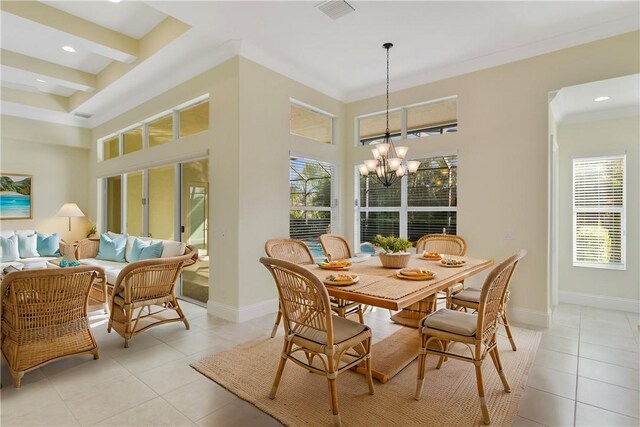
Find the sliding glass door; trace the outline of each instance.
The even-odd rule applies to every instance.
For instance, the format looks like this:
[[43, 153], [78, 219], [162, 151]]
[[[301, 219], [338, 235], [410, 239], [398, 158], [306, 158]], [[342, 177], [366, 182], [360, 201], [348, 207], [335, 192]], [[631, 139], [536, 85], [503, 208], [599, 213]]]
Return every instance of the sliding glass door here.
[[208, 167], [208, 159], [203, 159], [130, 172], [110, 177], [104, 179], [104, 217], [107, 230], [132, 236], [143, 236], [160, 239], [181, 241], [196, 248], [200, 259], [194, 264], [184, 269], [178, 292], [180, 296], [202, 303], [207, 303], [209, 292], [208, 224], [209, 220]]
[[205, 303], [208, 299], [209, 289], [208, 226], [209, 216], [208, 205], [208, 159], [195, 161], [181, 164], [181, 208], [182, 240], [198, 250], [199, 258], [196, 263], [184, 269], [181, 292], [182, 296]]

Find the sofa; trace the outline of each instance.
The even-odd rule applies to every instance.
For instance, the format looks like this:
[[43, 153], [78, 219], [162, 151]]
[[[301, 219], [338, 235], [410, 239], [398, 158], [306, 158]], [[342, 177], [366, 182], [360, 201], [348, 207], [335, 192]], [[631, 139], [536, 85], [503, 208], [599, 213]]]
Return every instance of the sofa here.
[[3, 270], [8, 266], [12, 266], [18, 269], [23, 269], [43, 268], [48, 266], [48, 262], [71, 252], [73, 248], [61, 239], [57, 233], [49, 234], [40, 233], [33, 230], [24, 229], [26, 230], [0, 230], [0, 269]]
[[[125, 236], [115, 233], [107, 232], [97, 238], [88, 238], [80, 240], [74, 244], [74, 251], [76, 260], [84, 265], [89, 265], [103, 268], [106, 273], [106, 277], [108, 285], [113, 286], [116, 282], [119, 275], [125, 267], [133, 263], [143, 260], [156, 259], [156, 263], [165, 263], [179, 257], [183, 257], [189, 255], [185, 260], [184, 266], [192, 265], [197, 260], [198, 254], [196, 249], [182, 242], [167, 240], [152, 239], [143, 237], [131, 236]], [[124, 248], [124, 257], [120, 257], [119, 260], [107, 259], [100, 255], [101, 238], [105, 237], [112, 240], [124, 237], [127, 240]], [[162, 246], [159, 256], [155, 257], [139, 259], [133, 255], [136, 240], [146, 243], [146, 247], [159, 244]]]

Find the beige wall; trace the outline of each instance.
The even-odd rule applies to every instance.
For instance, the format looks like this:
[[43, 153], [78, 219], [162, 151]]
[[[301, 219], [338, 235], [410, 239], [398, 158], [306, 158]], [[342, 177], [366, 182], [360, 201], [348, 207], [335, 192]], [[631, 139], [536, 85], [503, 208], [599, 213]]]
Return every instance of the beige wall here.
[[[629, 118], [597, 121], [584, 123], [558, 125], [559, 167], [559, 291], [574, 292], [638, 300], [640, 296], [639, 284], [640, 272], [638, 261], [640, 254], [640, 201], [637, 196], [640, 182], [639, 162], [640, 150], [640, 118]], [[626, 216], [626, 270], [615, 270], [579, 267], [574, 267], [572, 262], [573, 242], [572, 223], [573, 219], [572, 202], [572, 160], [574, 156], [593, 156], [626, 153]]]
[[[0, 226], [3, 230], [12, 229], [34, 229], [44, 233], [59, 232], [64, 240], [71, 242], [84, 237], [89, 227], [89, 219], [95, 219], [91, 214], [88, 192], [89, 175], [88, 170], [89, 152], [86, 148], [90, 143], [88, 130], [79, 128], [7, 116], [1, 116], [0, 168], [2, 173], [16, 173], [33, 175], [32, 188], [33, 218], [29, 220], [3, 220]], [[72, 231], [68, 232], [68, 219], [55, 216], [62, 205], [69, 202], [75, 202], [88, 217], [71, 219]]]
[[[636, 73], [640, 62], [639, 32], [634, 32], [508, 64], [400, 91], [391, 94], [391, 108], [458, 94], [459, 133], [408, 141], [409, 156], [416, 158], [447, 152], [457, 152], [459, 161], [458, 176], [458, 233], [467, 239], [469, 256], [486, 257], [499, 261], [523, 247], [529, 252], [514, 278], [510, 306], [520, 321], [539, 323], [548, 311], [548, 183], [549, 146], [548, 139], [548, 93], [562, 87]], [[345, 164], [347, 200], [354, 199], [353, 165], [371, 156], [367, 148], [355, 146], [353, 129], [356, 116], [384, 109], [384, 97], [376, 97], [352, 103], [347, 106], [347, 133], [351, 138]], [[344, 229], [352, 240], [354, 234], [353, 221], [347, 219]], [[342, 214], [344, 218], [353, 218], [353, 205], [348, 203]], [[504, 240], [506, 230], [513, 232], [513, 240]]]

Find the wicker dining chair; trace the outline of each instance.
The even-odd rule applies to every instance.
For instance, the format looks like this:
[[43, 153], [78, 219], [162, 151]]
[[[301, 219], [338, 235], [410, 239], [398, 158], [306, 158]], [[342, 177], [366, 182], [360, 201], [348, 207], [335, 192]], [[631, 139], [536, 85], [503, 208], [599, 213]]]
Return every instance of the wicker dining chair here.
[[5, 276], [1, 284], [2, 313], [1, 324], [1, 351], [14, 382], [14, 387], [19, 388], [24, 374], [52, 362], [84, 354], [92, 354], [95, 360], [99, 357], [97, 344], [90, 327], [87, 315], [87, 308], [90, 290], [99, 276], [104, 276], [104, 271], [100, 268], [92, 266], [81, 266], [76, 268], [44, 269], [12, 272]]
[[190, 325], [178, 303], [175, 293], [175, 286], [184, 266], [193, 263], [195, 249], [188, 245], [186, 253], [180, 256], [165, 258], [157, 258], [133, 262], [122, 269], [117, 278], [113, 288], [109, 321], [107, 329], [109, 333], [113, 329], [125, 339], [124, 347], [127, 348], [132, 337], [152, 327], [171, 322], [183, 322], [188, 331]]
[[[263, 257], [259, 260], [273, 275], [281, 303], [285, 332], [284, 343], [279, 364], [269, 398], [274, 400], [287, 360], [291, 361], [312, 373], [326, 376], [329, 386], [334, 425], [341, 427], [336, 380], [339, 374], [353, 367], [363, 364], [366, 370], [366, 379], [370, 394], [374, 394], [371, 366], [371, 351], [372, 333], [368, 326], [337, 316], [333, 316], [326, 288], [319, 279], [305, 268], [284, 260]], [[317, 355], [318, 363], [313, 363]]]
[[[445, 357], [474, 363], [477, 382], [478, 392], [484, 423], [489, 425], [490, 421], [489, 413], [484, 394], [484, 386], [481, 368], [486, 355], [489, 354], [497, 371], [506, 392], [510, 392], [510, 387], [503, 371], [497, 346], [497, 338], [498, 320], [505, 295], [518, 262], [526, 255], [526, 250], [521, 250], [503, 262], [492, 270], [487, 277], [480, 293], [478, 315], [443, 308], [427, 316], [421, 320], [420, 346], [415, 399], [420, 401], [424, 380], [427, 354], [434, 354], [440, 357], [437, 366], [439, 370]], [[449, 351], [450, 344], [455, 342], [464, 344], [472, 355], [467, 356]], [[432, 341], [438, 343], [439, 349], [428, 346]]]
[[[341, 236], [333, 234], [322, 234], [319, 238], [324, 254], [330, 261], [348, 259], [352, 257], [352, 251], [347, 241]], [[333, 309], [340, 317], [345, 317], [352, 314], [358, 314], [360, 322], [364, 324], [364, 314], [369, 307], [364, 305], [341, 299], [336, 299], [331, 301]]]
[[[480, 289], [467, 288], [462, 291], [448, 297], [448, 305], [453, 309], [466, 312], [469, 309], [477, 312], [479, 308], [479, 304], [481, 292]], [[510, 295], [510, 290], [507, 289], [502, 303], [500, 307], [499, 319], [504, 325], [512, 350], [517, 352], [517, 347], [511, 331], [507, 315], [507, 305]]]
[[[436, 294], [415, 303], [394, 314], [391, 315], [391, 319], [396, 323], [411, 327], [417, 328], [420, 320], [426, 315], [436, 310], [438, 299], [442, 299], [447, 300], [447, 308], [450, 308], [447, 298], [451, 295], [464, 289], [464, 284], [461, 282], [448, 287], [440, 298]], [[424, 251], [435, 252], [448, 255], [465, 256], [467, 245], [465, 240], [459, 236], [443, 234], [430, 234], [420, 238], [416, 244], [416, 253], [420, 254]]]
[[326, 256], [330, 261], [347, 259], [352, 257], [352, 252], [347, 240], [338, 235], [332, 234], [324, 234], [319, 237], [319, 239], [323, 250]]

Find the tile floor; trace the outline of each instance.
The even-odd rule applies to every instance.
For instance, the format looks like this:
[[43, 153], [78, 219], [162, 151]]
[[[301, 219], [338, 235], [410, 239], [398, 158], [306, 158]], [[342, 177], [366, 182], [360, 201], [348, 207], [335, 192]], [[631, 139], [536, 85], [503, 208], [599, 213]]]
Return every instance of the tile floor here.
[[[134, 338], [129, 349], [123, 349], [123, 340], [115, 333], [106, 333], [106, 318], [99, 310], [91, 313], [91, 322], [100, 348], [100, 359], [95, 361], [89, 356], [57, 362], [25, 375], [22, 389], [13, 389], [7, 367], [2, 363], [1, 426], [62, 426], [85, 425], [122, 426], [279, 426], [275, 420], [194, 371], [188, 364], [207, 355], [227, 350], [241, 342], [269, 336], [274, 316], [267, 316], [239, 325], [206, 315], [204, 308], [183, 302], [182, 306], [191, 324], [190, 332], [178, 323], [156, 328]], [[545, 330], [515, 426], [566, 425], [639, 425], [638, 414], [639, 394], [638, 315], [562, 304], [554, 313], [552, 326]], [[365, 315], [378, 341], [397, 330], [398, 326], [390, 322], [387, 310], [378, 310]]]

